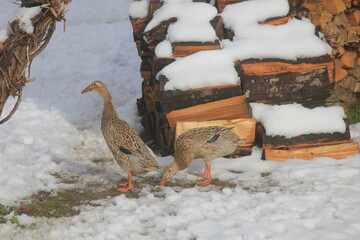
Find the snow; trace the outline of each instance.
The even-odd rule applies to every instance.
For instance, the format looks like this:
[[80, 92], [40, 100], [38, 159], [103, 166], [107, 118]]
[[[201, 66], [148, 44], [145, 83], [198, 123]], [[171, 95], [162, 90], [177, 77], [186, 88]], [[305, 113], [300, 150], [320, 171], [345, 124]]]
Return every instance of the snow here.
[[234, 67], [234, 62], [232, 57], [220, 50], [214, 50], [210, 51], [202, 51], [188, 56], [184, 58], [181, 58], [163, 68], [158, 74], [157, 77], [161, 75], [166, 76], [169, 80], [164, 87], [165, 90], [184, 90], [215, 86], [235, 84], [239, 81], [239, 77]]
[[141, 0], [139, 1], [132, 1], [130, 6], [129, 9], [129, 16], [133, 18], [143, 18], [147, 17], [148, 13], [149, 4], [149, 0]]
[[34, 27], [33, 27], [30, 19], [35, 16], [41, 11], [40, 7], [25, 8], [19, 7], [16, 5], [11, 1], [1, 0], [0, 3], [3, 7], [0, 11], [0, 42], [4, 42], [8, 37], [10, 33], [8, 23], [11, 22], [16, 19], [20, 19], [19, 24], [19, 25], [21, 29], [22, 30], [28, 34], [32, 34], [34, 29]]
[[[26, 227], [21, 228], [9, 222], [0, 225], [0, 239], [23, 240], [95, 239], [100, 240], [125, 239], [269, 239], [284, 240], [293, 239], [312, 240], [316, 239], [355, 240], [360, 239], [360, 155], [355, 155], [342, 160], [319, 158], [309, 161], [292, 159], [284, 162], [261, 161], [262, 149], [254, 148], [251, 156], [235, 159], [218, 158], [212, 162], [212, 173], [215, 184], [204, 187], [196, 186], [188, 188], [176, 187], [163, 187], [147, 185], [140, 189], [139, 198], [127, 198], [124, 194], [93, 202], [95, 206], [82, 206], [80, 214], [72, 217], [52, 218], [20, 216], [18, 221]], [[140, 59], [137, 54], [128, 17], [129, 1], [108, 0], [104, 1], [88, 0], [79, 0], [71, 2], [67, 16], [67, 32], [62, 32], [60, 23], [46, 50], [33, 61], [30, 77], [36, 77], [37, 81], [27, 84], [24, 90], [24, 98], [19, 109], [11, 120], [0, 127], [0, 203], [15, 205], [41, 189], [55, 191], [60, 188], [80, 187], [89, 182], [103, 183], [113, 187], [120, 178], [126, 176], [115, 162], [109, 161], [112, 157], [100, 132], [100, 119], [103, 106], [100, 97], [95, 93], [80, 94], [81, 90], [94, 80], [103, 80], [108, 86], [119, 114], [140, 132], [141, 128], [135, 100], [141, 96]], [[177, 172], [170, 182], [180, 181], [192, 185], [197, 179], [191, 174], [203, 171], [204, 163], [196, 159], [189, 169]], [[72, 185], [61, 183], [54, 177], [53, 173], [79, 176], [79, 181]], [[350, 126], [352, 136], [360, 142], [360, 124]], [[165, 158], [156, 157], [162, 167], [174, 159], [170, 156]], [[160, 181], [160, 172], [154, 172], [145, 176]], [[11, 99], [5, 109], [8, 113], [16, 100]], [[6, 5], [0, 0], [0, 10]], [[133, 178], [139, 180], [141, 175]]]
[[[164, 75], [170, 80], [165, 86], [165, 90], [185, 90], [223, 85], [226, 84], [233, 84], [240, 79], [235, 74], [234, 64], [235, 61], [253, 58], [257, 59], [272, 58], [276, 58], [290, 60], [295, 60], [299, 58], [308, 58], [331, 54], [331, 47], [324, 41], [315, 35], [315, 26], [307, 19], [291, 19], [286, 24], [278, 26], [268, 25], [260, 25], [259, 23], [267, 19], [274, 17], [279, 17], [287, 15], [289, 11], [289, 4], [287, 0], [253, 0], [227, 5], [221, 14], [225, 27], [234, 31], [235, 36], [232, 41], [225, 39], [221, 41], [221, 51], [210, 51], [206, 54], [200, 53], [196, 53], [178, 60], [164, 68], [157, 76]], [[158, 57], [169, 57], [171, 52], [170, 45], [162, 44]], [[146, 27], [150, 29], [161, 21], [168, 19], [172, 16], [177, 15], [169, 10], [168, 15], [162, 14], [160, 20], [152, 22]], [[171, 24], [168, 31], [168, 35], [182, 34], [186, 29], [173, 29]], [[206, 36], [207, 35], [196, 28], [196, 33]], [[164, 8], [164, 12], [169, 9], [162, 7], [159, 12]], [[196, 24], [193, 24], [195, 30]], [[188, 39], [182, 39], [183, 42]], [[226, 57], [227, 61], [223, 61]]]
[[306, 108], [301, 105], [296, 103], [292, 104], [278, 105], [268, 105], [260, 103], [250, 103], [252, 110], [253, 117], [257, 119], [257, 121], [262, 123], [266, 131], [266, 134], [270, 136], [284, 136], [288, 138], [294, 137], [306, 134], [311, 134], [332, 133], [337, 132], [344, 133], [346, 130], [346, 125], [344, 120], [346, 116], [342, 107], [338, 106], [324, 107], [317, 107], [312, 109]]
[[174, 17], [176, 17], [177, 21], [169, 26], [167, 33], [166, 39], [172, 42], [189, 42], [193, 41], [198, 42], [214, 42], [217, 38], [215, 31], [209, 22], [217, 15], [217, 9], [213, 6], [207, 3], [187, 1], [166, 1], [162, 7], [155, 11], [153, 17], [146, 27], [145, 32], [152, 30], [162, 22]]
[[225, 27], [232, 30], [235, 36], [232, 42], [225, 41], [223, 47], [233, 53], [236, 59], [242, 60], [250, 58], [256, 58], [260, 59], [267, 58], [278, 58], [292, 60], [299, 58], [317, 57], [322, 55], [331, 54], [331, 47], [315, 35], [315, 26], [308, 19], [304, 18], [300, 20], [296, 19], [291, 19], [285, 24], [276, 26], [267, 24], [263, 25], [258, 24], [270, 18], [286, 16], [289, 11], [289, 4], [287, 0], [253, 0], [227, 5], [221, 14]]
[[164, 40], [157, 45], [155, 49], [155, 55], [160, 58], [171, 58], [172, 56], [172, 49], [171, 42], [168, 40]]
[[20, 20], [19, 24], [21, 29], [28, 34], [32, 34], [34, 30], [34, 28], [32, 25], [31, 18], [32, 18], [37, 15], [41, 11], [41, 7], [34, 7], [30, 8], [18, 8], [15, 14], [15, 19], [20, 19]]

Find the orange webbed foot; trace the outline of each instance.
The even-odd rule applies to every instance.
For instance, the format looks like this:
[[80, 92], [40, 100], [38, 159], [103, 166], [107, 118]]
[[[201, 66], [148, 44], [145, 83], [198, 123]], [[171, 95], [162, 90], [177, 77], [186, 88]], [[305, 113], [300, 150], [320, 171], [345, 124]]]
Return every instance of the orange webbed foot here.
[[117, 182], [117, 185], [120, 186], [128, 186], [129, 184], [129, 182]]
[[116, 189], [116, 191], [121, 192], [127, 192], [133, 189], [134, 188], [133, 184], [132, 186], [128, 186], [127, 188], [120, 188]]
[[211, 182], [211, 178], [208, 178], [208, 179], [201, 181], [197, 181], [196, 184], [204, 186], [209, 185]]
[[199, 177], [205, 178], [208, 176], [204, 173], [202, 174], [194, 174], [194, 176]]

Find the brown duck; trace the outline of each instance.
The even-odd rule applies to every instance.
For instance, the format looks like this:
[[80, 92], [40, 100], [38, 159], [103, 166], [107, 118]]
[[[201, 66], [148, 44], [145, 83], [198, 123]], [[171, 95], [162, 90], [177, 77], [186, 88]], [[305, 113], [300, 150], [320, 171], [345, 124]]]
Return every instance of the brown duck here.
[[128, 181], [123, 183], [117, 183], [121, 187], [117, 189], [117, 191], [124, 192], [128, 191], [134, 188], [132, 181], [132, 173], [142, 173], [159, 169], [159, 167], [156, 161], [151, 155], [147, 147], [134, 129], [125, 121], [120, 119], [114, 107], [110, 93], [106, 85], [100, 81], [94, 81], [80, 93], [85, 93], [91, 91], [97, 92], [101, 97], [104, 103], [104, 107], [101, 122], [101, 130], [105, 140], [115, 159], [122, 169], [128, 173]]
[[209, 127], [194, 128], [185, 132], [178, 137], [175, 143], [175, 148], [174, 161], [164, 168], [160, 185], [164, 186], [167, 180], [173, 176], [178, 170], [182, 170], [188, 167], [192, 162], [194, 158], [202, 158], [205, 162], [205, 169], [203, 175], [195, 175], [206, 179], [196, 182], [200, 185], [207, 185], [211, 183], [211, 168], [210, 161], [216, 158], [231, 154], [235, 151], [237, 146], [244, 141], [237, 137], [239, 136], [230, 130], [233, 129], [219, 126], [211, 126]]

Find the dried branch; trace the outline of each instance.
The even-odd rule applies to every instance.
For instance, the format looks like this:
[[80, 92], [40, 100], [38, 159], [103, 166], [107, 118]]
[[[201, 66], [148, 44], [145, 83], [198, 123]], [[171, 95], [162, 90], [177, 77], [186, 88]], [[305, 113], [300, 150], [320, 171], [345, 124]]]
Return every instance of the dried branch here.
[[72, 0], [17, 0], [22, 7], [31, 7], [40, 6], [42, 11], [31, 19], [35, 31], [31, 34], [26, 33], [19, 27], [19, 19], [9, 23], [11, 33], [7, 40], [0, 44], [0, 116], [1, 116], [4, 106], [9, 96], [18, 97], [16, 104], [8, 116], [0, 121], [0, 125], [10, 119], [17, 110], [22, 98], [22, 90], [26, 83], [35, 80], [33, 79], [27, 80], [25, 73], [28, 68], [28, 78], [30, 78], [30, 67], [33, 60], [36, 57], [44, 50], [50, 41], [56, 28], [56, 21], [63, 21], [65, 30], [66, 22], [65, 15], [67, 11], [66, 7]]

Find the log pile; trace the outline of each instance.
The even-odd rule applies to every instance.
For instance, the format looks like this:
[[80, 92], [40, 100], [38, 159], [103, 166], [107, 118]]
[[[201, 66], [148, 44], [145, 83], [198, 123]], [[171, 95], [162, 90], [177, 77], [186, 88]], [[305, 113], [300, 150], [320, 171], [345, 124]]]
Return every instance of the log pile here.
[[[148, 136], [154, 143], [162, 155], [172, 154], [174, 150], [174, 142], [177, 136], [187, 130], [194, 127], [216, 125], [231, 126], [242, 139], [246, 139], [245, 143], [238, 147], [236, 154], [240, 156], [249, 154], [256, 141], [265, 151], [266, 159], [275, 160], [297, 157], [308, 159], [318, 156], [332, 156], [336, 158], [345, 157], [358, 151], [357, 144], [352, 142], [348, 133], [327, 135], [325, 142], [323, 135], [302, 136], [296, 139], [288, 139], [274, 138], [267, 136], [263, 128], [253, 117], [250, 102], [274, 104], [300, 103], [307, 107], [327, 106], [334, 82], [340, 82], [334, 73], [339, 66], [334, 65], [334, 56], [327, 55], [311, 58], [299, 58], [295, 60], [287, 60], [279, 58], [273, 58], [257, 59], [251, 58], [234, 61], [234, 68], [240, 80], [236, 83], [223, 85], [182, 90], [176, 89], [167, 89], [166, 85], [171, 79], [159, 72], [166, 67], [172, 65], [180, 59], [202, 51], [217, 51], [221, 49], [219, 41], [226, 39], [232, 40], [235, 36], [233, 30], [226, 27], [221, 16], [214, 17], [210, 22], [218, 39], [214, 41], [170, 42], [172, 51], [170, 56], [157, 56], [156, 51], [158, 45], [163, 44], [168, 32], [169, 26], [177, 21], [177, 17], [170, 17], [148, 31], [144, 30], [151, 21], [155, 11], [161, 8], [164, 3], [160, 0], [151, 0], [148, 5], [147, 16], [140, 18], [130, 17], [134, 32], [134, 39], [139, 55], [142, 60], [140, 71], [143, 79], [142, 88], [143, 97], [138, 100], [138, 109]], [[258, 24], [280, 25], [285, 24], [299, 12], [290, 12], [287, 16], [276, 17], [266, 20]], [[222, 12], [226, 5], [244, 1], [245, 0], [217, 0], [215, 4], [218, 12]], [[343, 147], [342, 155], [331, 154], [336, 147]], [[345, 69], [343, 64], [340, 68], [348, 72], [353, 72]], [[298, 151], [306, 153], [300, 155], [296, 155]], [[205, 0], [195, 2], [210, 2]], [[358, 61], [356, 56], [355, 65]]]
[[354, 98], [354, 93], [359, 94], [360, 90], [360, 2], [357, 0], [306, 0], [296, 1], [289, 1], [295, 9], [294, 15], [307, 17], [311, 20], [313, 24], [317, 26], [318, 30], [323, 33], [325, 38], [332, 48], [332, 53], [335, 59], [334, 61], [335, 65], [335, 81], [334, 94], [341, 102], [345, 103]]

